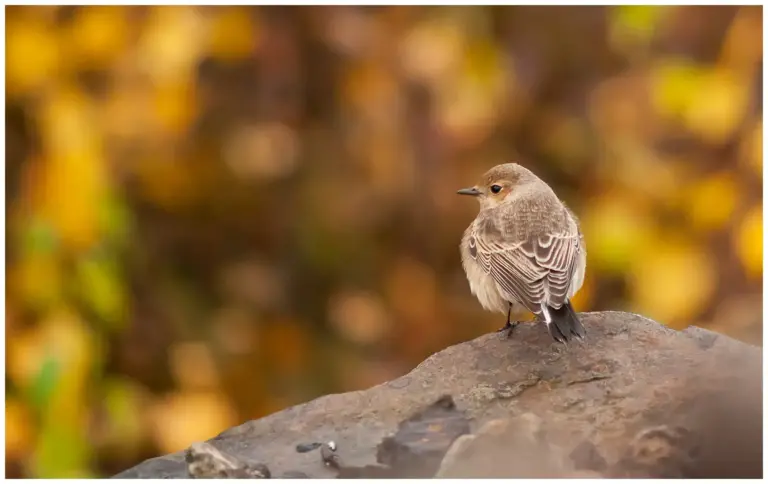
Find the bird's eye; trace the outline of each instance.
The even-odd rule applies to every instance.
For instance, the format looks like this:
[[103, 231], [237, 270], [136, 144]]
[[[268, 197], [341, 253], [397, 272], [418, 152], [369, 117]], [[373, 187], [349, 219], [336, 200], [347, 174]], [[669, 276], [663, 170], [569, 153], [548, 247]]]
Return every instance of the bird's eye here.
[[491, 186], [490, 189], [492, 193], [497, 194], [502, 190], [502, 187], [500, 185], [496, 184], [495, 184]]

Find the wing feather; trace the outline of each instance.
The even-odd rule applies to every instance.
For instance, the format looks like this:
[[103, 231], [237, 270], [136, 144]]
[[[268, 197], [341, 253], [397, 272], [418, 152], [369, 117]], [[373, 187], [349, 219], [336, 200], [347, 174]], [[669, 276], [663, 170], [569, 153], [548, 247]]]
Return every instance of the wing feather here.
[[540, 315], [542, 304], [558, 308], [567, 302], [570, 287], [582, 247], [581, 237], [574, 220], [570, 221], [561, 233], [531, 234], [524, 241], [508, 237], [489, 220], [483, 224], [476, 224], [470, 239], [470, 245], [473, 249], [472, 254], [486, 273], [492, 276], [508, 300], [520, 301], [529, 311]]

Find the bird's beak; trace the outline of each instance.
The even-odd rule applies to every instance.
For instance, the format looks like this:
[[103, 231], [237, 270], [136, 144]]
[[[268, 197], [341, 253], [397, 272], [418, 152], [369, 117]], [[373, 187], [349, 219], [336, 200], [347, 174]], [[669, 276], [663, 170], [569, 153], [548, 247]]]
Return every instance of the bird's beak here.
[[457, 193], [463, 195], [477, 196], [481, 194], [481, 192], [475, 187], [471, 187], [473, 188], [466, 188], [458, 190]]

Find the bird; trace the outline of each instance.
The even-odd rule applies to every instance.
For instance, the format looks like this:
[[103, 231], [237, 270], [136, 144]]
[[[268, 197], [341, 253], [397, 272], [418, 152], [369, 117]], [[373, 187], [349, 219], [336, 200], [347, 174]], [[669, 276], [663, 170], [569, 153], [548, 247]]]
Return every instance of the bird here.
[[577, 217], [557, 196], [551, 188], [531, 171], [517, 163], [506, 163], [495, 166], [486, 172], [475, 186], [458, 190], [458, 194], [475, 197], [480, 203], [480, 212], [463, 234], [460, 246], [461, 259], [472, 293], [486, 310], [507, 313], [506, 323], [498, 332], [511, 336], [519, 321], [511, 321], [512, 314], [533, 313], [537, 321], [543, 321], [551, 337], [558, 342], [565, 343], [575, 338], [584, 339], [586, 332], [571, 303], [571, 299], [583, 285], [586, 267], [586, 247]]

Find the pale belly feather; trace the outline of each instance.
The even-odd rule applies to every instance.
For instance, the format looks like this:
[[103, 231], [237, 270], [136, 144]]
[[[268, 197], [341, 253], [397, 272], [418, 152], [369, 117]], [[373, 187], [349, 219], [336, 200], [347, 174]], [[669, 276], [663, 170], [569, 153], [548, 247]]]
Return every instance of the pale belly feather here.
[[495, 311], [505, 313], [509, 310], [508, 301], [503, 297], [495, 280], [480, 267], [480, 265], [471, 258], [465, 259], [465, 268], [472, 293], [478, 300], [483, 308], [490, 311]]

